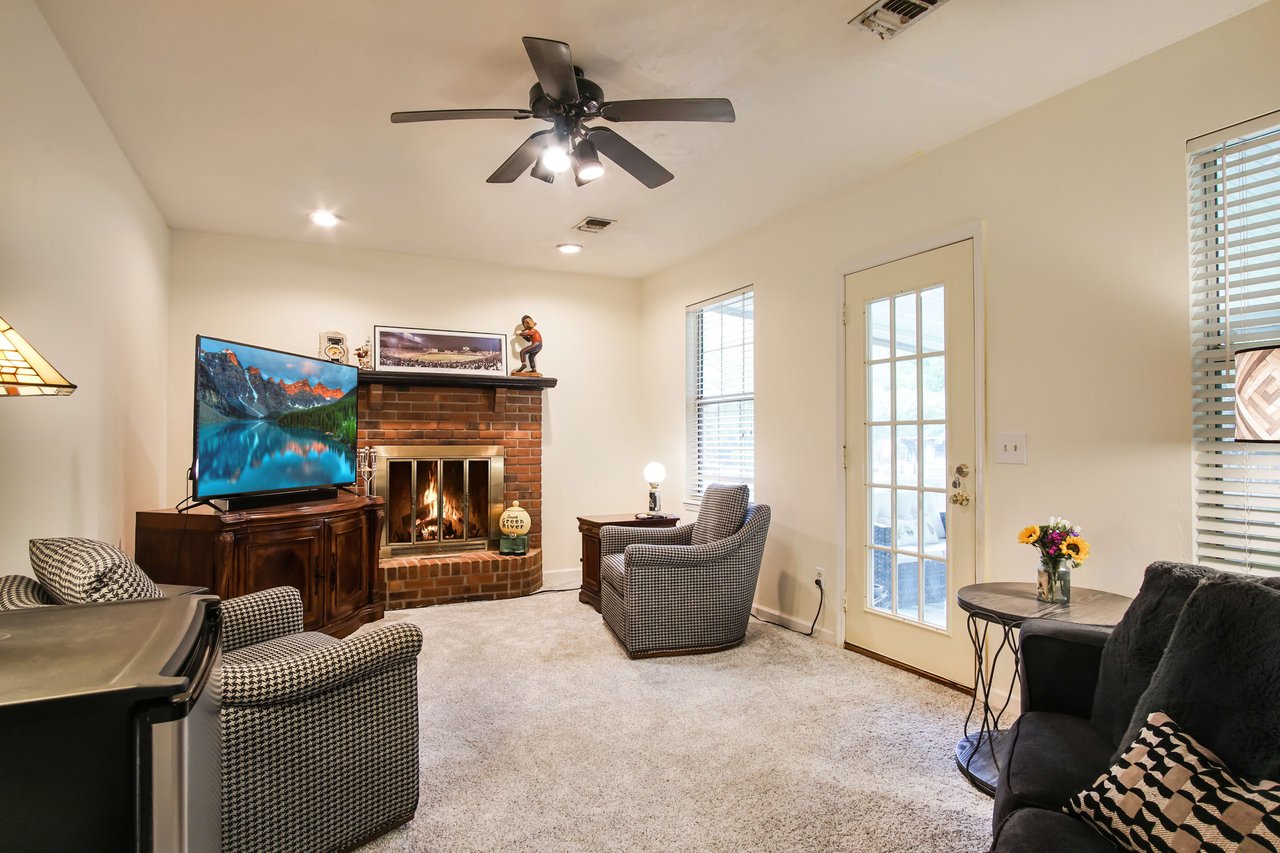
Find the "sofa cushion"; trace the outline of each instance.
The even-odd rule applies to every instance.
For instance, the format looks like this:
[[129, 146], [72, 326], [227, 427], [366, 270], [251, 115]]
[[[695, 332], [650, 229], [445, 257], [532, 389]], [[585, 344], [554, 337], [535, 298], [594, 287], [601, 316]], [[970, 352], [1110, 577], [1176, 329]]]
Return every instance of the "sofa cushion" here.
[[64, 537], [30, 540], [29, 549], [31, 566], [37, 578], [49, 594], [63, 604], [97, 603], [163, 597], [162, 592], [126, 554], [105, 543], [85, 538]]
[[1056, 853], [1111, 853], [1117, 849], [1084, 822], [1060, 812], [1034, 808], [1025, 808], [1014, 812], [1000, 827], [991, 853], [1028, 853], [1032, 851], [1052, 851]]
[[1069, 808], [1118, 845], [1127, 850], [1191, 851], [1208, 850], [1260, 853], [1280, 849], [1280, 782], [1266, 781], [1253, 785], [1243, 782], [1223, 766], [1212, 753], [1179, 728], [1166, 714], [1151, 713], [1142, 729], [1117, 762], [1092, 785], [1073, 797]]
[[626, 572], [624, 551], [602, 556], [600, 561], [601, 583], [608, 583], [619, 596], [625, 595], [625, 580]]
[[742, 526], [746, 513], [749, 500], [749, 487], [745, 485], [730, 486], [711, 484], [705, 491], [700, 504], [698, 516], [692, 531], [691, 544], [698, 545], [717, 541], [736, 533]]
[[1107, 769], [1113, 746], [1084, 719], [1065, 714], [1032, 711], [1022, 715], [1005, 736], [1013, 745], [998, 782], [992, 823], [996, 828], [1017, 809], [1036, 807], [1058, 811], [1065, 807], [1072, 796], [1091, 783]]
[[1246, 578], [1224, 574], [1204, 582], [1189, 596], [1151, 683], [1139, 700], [1130, 726], [1121, 743], [1126, 747], [1135, 740], [1152, 712], [1164, 712], [1245, 779], [1280, 779], [1280, 726], [1275, 723], [1280, 702], [1280, 590]]
[[1110, 742], [1113, 749], [1119, 745], [1130, 723], [1137, 701], [1149, 684], [1171, 635], [1184, 603], [1201, 580], [1221, 573], [1209, 568], [1172, 562], [1155, 562], [1147, 567], [1140, 590], [1104, 646], [1092, 708], [1091, 722]]
[[16, 610], [55, 605], [59, 603], [50, 596], [36, 579], [23, 575], [0, 576], [0, 611]]

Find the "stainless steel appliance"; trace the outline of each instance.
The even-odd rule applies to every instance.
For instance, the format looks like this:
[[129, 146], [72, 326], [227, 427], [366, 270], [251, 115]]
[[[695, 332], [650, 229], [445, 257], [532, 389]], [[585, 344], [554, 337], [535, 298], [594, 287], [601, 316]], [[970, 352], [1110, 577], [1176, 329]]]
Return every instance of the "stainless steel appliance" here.
[[219, 604], [214, 596], [188, 595], [164, 599], [0, 612], [0, 850], [161, 851], [165, 853], [199, 853], [219, 850], [220, 772], [218, 716], [221, 688]]

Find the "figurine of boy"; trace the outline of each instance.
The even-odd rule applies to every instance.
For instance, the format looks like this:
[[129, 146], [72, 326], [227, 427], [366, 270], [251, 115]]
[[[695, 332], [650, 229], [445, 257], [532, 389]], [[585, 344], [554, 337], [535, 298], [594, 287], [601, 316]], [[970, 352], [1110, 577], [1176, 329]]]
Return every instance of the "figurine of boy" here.
[[541, 334], [536, 328], [536, 323], [530, 315], [523, 315], [521, 322], [521, 328], [515, 333], [529, 343], [520, 350], [521, 366], [513, 371], [513, 375], [518, 374], [538, 377], [542, 376], [536, 370], [536, 357], [543, 347], [543, 339]]

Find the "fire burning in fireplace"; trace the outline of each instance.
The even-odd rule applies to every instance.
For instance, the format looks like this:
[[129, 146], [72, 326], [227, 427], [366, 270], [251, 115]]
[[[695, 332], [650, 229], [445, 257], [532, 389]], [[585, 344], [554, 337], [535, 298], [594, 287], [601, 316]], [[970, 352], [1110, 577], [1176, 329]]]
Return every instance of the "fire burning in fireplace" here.
[[379, 461], [380, 468], [375, 477], [376, 489], [386, 502], [387, 520], [385, 546], [392, 553], [411, 553], [452, 551], [489, 548], [497, 536], [496, 518], [502, 512], [503, 462], [499, 448], [416, 447], [412, 448], [385, 448], [391, 457]]

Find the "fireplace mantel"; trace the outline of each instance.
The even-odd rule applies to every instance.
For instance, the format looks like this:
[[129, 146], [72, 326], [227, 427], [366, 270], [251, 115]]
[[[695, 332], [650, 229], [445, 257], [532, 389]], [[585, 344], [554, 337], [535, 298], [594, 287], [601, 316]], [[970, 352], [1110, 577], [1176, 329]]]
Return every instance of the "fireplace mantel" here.
[[511, 375], [504, 376], [486, 375], [472, 375], [461, 373], [417, 373], [382, 371], [359, 371], [359, 381], [361, 385], [382, 385], [461, 388], [504, 388], [537, 389], [556, 387], [558, 379], [550, 377], [531, 377]]

